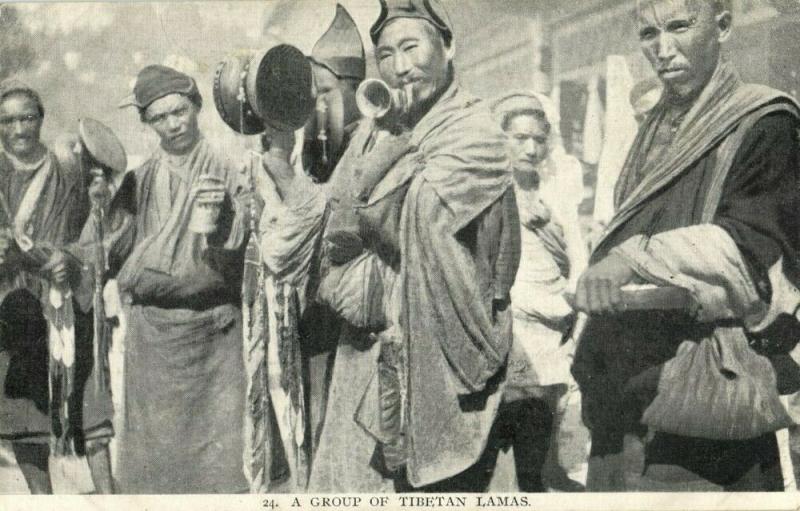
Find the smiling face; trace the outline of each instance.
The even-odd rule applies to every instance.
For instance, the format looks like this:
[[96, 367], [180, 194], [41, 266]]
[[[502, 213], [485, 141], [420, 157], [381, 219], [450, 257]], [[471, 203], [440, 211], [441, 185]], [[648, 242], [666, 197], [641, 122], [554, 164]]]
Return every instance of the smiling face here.
[[170, 94], [151, 103], [146, 109], [143, 115], [143, 121], [154, 129], [160, 138], [162, 148], [170, 154], [184, 154], [194, 147], [200, 136], [198, 124], [198, 108], [188, 97], [181, 94]]
[[436, 28], [426, 20], [411, 18], [398, 18], [390, 22], [381, 32], [376, 49], [376, 57], [381, 78], [394, 88], [402, 88], [410, 83], [413, 96], [411, 104], [412, 109], [423, 108], [440, 95], [452, 80], [451, 64], [454, 54], [454, 47], [445, 45], [443, 38]]
[[0, 137], [5, 151], [22, 160], [27, 161], [39, 154], [41, 149], [40, 134], [43, 120], [39, 106], [33, 97], [23, 92], [14, 92], [5, 96], [0, 103]]
[[684, 101], [696, 97], [708, 83], [719, 61], [721, 44], [729, 35], [731, 27], [731, 12], [716, 10], [710, 0], [654, 0], [641, 3], [637, 15], [640, 42], [643, 52], [664, 85], [668, 97], [678, 101]]

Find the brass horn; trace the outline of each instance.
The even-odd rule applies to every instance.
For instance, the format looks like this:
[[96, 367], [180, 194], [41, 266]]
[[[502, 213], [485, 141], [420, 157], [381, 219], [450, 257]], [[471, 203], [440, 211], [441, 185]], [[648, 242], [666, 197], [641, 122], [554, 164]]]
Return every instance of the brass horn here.
[[411, 89], [410, 85], [403, 89], [394, 89], [381, 80], [377, 79], [366, 79], [359, 86], [356, 93], [356, 100], [357, 106], [363, 117], [370, 119], [380, 119], [390, 114], [403, 114], [409, 111], [411, 100]]

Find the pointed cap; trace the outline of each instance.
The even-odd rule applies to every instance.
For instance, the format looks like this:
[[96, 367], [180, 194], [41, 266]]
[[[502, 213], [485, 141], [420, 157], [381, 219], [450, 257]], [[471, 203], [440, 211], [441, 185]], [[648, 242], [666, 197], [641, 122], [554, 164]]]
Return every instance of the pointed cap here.
[[387, 23], [396, 18], [414, 18], [426, 20], [435, 26], [441, 33], [446, 43], [452, 41], [452, 24], [444, 7], [436, 0], [380, 0], [381, 10], [378, 18], [370, 29], [370, 34], [373, 44], [377, 45], [380, 34]]
[[313, 48], [311, 54], [311, 60], [327, 68], [341, 78], [351, 78], [363, 80], [365, 76], [366, 61], [364, 47], [357, 27], [353, 19], [345, 8], [341, 4], [337, 4], [335, 16], [327, 31], [322, 35]]

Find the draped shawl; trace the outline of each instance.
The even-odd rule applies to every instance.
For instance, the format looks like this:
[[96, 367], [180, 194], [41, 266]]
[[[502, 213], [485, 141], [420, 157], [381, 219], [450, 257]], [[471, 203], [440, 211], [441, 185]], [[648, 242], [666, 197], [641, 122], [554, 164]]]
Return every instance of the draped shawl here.
[[[403, 206], [400, 229], [401, 266], [401, 328], [408, 360], [408, 478], [416, 487], [452, 476], [471, 466], [483, 451], [498, 403], [494, 385], [506, 360], [511, 341], [510, 324], [492, 316], [491, 300], [504, 277], [487, 268], [480, 268], [475, 256], [460, 238], [461, 231], [499, 200], [512, 184], [501, 131], [485, 106], [454, 84], [413, 130], [411, 142], [421, 156], [421, 170], [412, 181]], [[515, 265], [509, 273], [513, 281]]]

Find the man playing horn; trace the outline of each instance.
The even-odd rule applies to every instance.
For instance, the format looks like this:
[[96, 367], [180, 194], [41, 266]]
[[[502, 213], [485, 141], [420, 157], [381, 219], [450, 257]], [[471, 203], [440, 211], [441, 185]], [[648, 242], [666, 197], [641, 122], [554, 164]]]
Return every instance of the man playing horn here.
[[[273, 249], [263, 258], [255, 237], [249, 241], [244, 279], [245, 341], [246, 365], [248, 373], [248, 414], [246, 418], [245, 465], [252, 492], [269, 492], [279, 488], [306, 489], [309, 463], [317, 447], [324, 418], [336, 344], [341, 326], [339, 318], [315, 300], [306, 301], [307, 289], [315, 286], [315, 277], [309, 273], [296, 280], [284, 279], [285, 265], [295, 264], [294, 258], [277, 259], [273, 256], [291, 248], [297, 243], [295, 227], [281, 231], [274, 231], [268, 242]], [[358, 120], [355, 96], [359, 84], [364, 79], [366, 63], [362, 41], [355, 23], [344, 7], [337, 5], [335, 17], [308, 57], [313, 75], [316, 108], [291, 156], [293, 164], [301, 174], [324, 186], [347, 146]], [[265, 180], [260, 163], [254, 181], [265, 204], [260, 223], [267, 225], [279, 216], [283, 206], [271, 183]], [[266, 149], [273, 153], [283, 150], [282, 138], [287, 134], [268, 130], [262, 137]], [[286, 454], [277, 462], [267, 454], [277, 442], [282, 442]], [[299, 356], [303, 359], [289, 362], [293, 344], [301, 346]], [[268, 390], [261, 382], [261, 372], [265, 368], [270, 375]], [[270, 402], [272, 410], [252, 405], [260, 402]], [[274, 412], [277, 430], [268, 415]]]
[[[381, 1], [381, 14], [371, 30], [380, 75], [391, 88], [410, 92], [409, 108], [398, 115], [399, 126], [361, 122], [333, 175], [330, 196], [279, 158], [265, 157], [265, 164], [287, 211], [261, 226], [263, 253], [268, 266], [279, 262], [287, 281], [300, 280], [317, 271], [321, 278], [313, 298], [326, 304], [343, 320], [319, 448], [311, 470], [310, 490], [329, 492], [370, 492], [421, 488], [440, 491], [479, 490], [487, 487], [493, 466], [483, 456], [498, 407], [506, 357], [511, 343], [509, 293], [519, 259], [519, 226], [502, 134], [485, 105], [458, 86], [453, 65], [455, 50], [451, 23], [439, 3], [431, 0]], [[327, 220], [355, 203], [358, 241], [343, 235]], [[366, 190], [355, 189], [364, 173], [383, 177]], [[295, 241], [276, 250], [275, 236]]]

